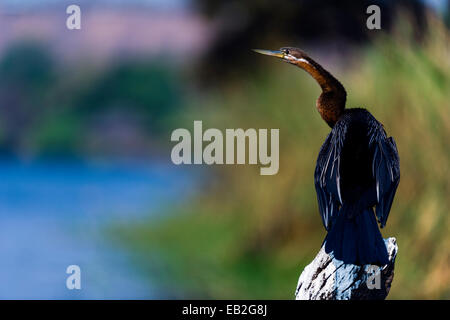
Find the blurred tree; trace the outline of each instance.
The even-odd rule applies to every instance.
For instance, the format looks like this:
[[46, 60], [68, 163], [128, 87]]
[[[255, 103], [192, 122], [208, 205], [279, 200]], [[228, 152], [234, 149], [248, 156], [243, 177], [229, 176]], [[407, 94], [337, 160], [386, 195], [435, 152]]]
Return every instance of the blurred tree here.
[[1, 140], [0, 138], [1, 150], [11, 152], [20, 147], [22, 134], [31, 128], [35, 121], [44, 110], [46, 106], [46, 100], [49, 90], [55, 82], [54, 68], [51, 56], [43, 46], [35, 43], [20, 43], [12, 46], [8, 49], [0, 62], [0, 114]]
[[156, 134], [164, 130], [167, 124], [168, 118], [180, 103], [182, 94], [181, 85], [176, 76], [168, 67], [149, 62], [121, 62], [100, 76], [85, 92], [75, 99], [75, 104], [78, 111], [88, 115], [93, 114], [103, 113], [110, 109], [120, 109], [126, 111], [126, 113], [137, 115], [150, 132]]
[[450, 27], [450, 0], [447, 0], [446, 5], [444, 16], [444, 17], [447, 27]]
[[[41, 43], [22, 42], [9, 47], [0, 61], [0, 154], [9, 153], [14, 154], [27, 153], [53, 155], [72, 155], [86, 152], [90, 148], [102, 153], [109, 147], [120, 153], [130, 153], [127, 147], [147, 150], [146, 141], [151, 140], [156, 141], [168, 130], [171, 117], [181, 104], [182, 96], [182, 84], [179, 78], [179, 73], [167, 66], [151, 61], [132, 60], [118, 61], [103, 69], [87, 68], [81, 63], [67, 69], [54, 63], [53, 58]], [[121, 145], [117, 135], [125, 137]], [[90, 146], [94, 142], [95, 147]]]
[[393, 23], [395, 11], [400, 7], [409, 9], [416, 21], [415, 25], [419, 33], [424, 27], [424, 3], [418, 0], [401, 0], [397, 1], [373, 0], [352, 1], [348, 0], [335, 1], [331, 0], [290, 0], [281, 2], [264, 0], [251, 0], [247, 1], [233, 0], [194, 0], [194, 6], [202, 13], [214, 22], [218, 30], [218, 34], [211, 48], [203, 59], [199, 69], [205, 82], [224, 79], [228, 75], [243, 75], [242, 68], [255, 65], [256, 60], [249, 51], [250, 48], [278, 48], [282, 46], [302, 46], [306, 43], [346, 43], [361, 44], [368, 40], [370, 31], [366, 27], [366, 10], [369, 5], [375, 4], [381, 7], [381, 25], [383, 30], [389, 30]]

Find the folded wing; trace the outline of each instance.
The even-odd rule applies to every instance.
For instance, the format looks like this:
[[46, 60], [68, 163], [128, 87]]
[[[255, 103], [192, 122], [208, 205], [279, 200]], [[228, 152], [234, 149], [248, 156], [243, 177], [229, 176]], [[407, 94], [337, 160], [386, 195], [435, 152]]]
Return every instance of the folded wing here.
[[392, 137], [387, 138], [386, 134], [383, 128], [379, 123], [372, 128], [370, 132], [370, 142], [373, 153], [372, 172], [375, 179], [377, 196], [376, 215], [382, 229], [385, 226], [392, 204], [394, 196], [400, 180], [400, 169], [398, 152], [395, 141]]
[[345, 127], [336, 125], [331, 132], [322, 146], [317, 160], [315, 172], [315, 186], [318, 199], [319, 209], [325, 229], [329, 230], [332, 222], [338, 212], [339, 206], [342, 205], [342, 199], [340, 189], [340, 156], [343, 143], [345, 136]]
[[[376, 188], [376, 215], [381, 227], [385, 226], [393, 200], [400, 178], [399, 157], [395, 142], [392, 137], [388, 138], [381, 124], [373, 118], [369, 125], [368, 136], [369, 134], [369, 147], [371, 151], [372, 163], [372, 172], [374, 180], [374, 188]], [[322, 146], [317, 160], [315, 172], [315, 185], [320, 212], [325, 229], [328, 231], [343, 202], [341, 194], [340, 175], [340, 169], [341, 153], [344, 142], [347, 129], [346, 125], [337, 123]]]

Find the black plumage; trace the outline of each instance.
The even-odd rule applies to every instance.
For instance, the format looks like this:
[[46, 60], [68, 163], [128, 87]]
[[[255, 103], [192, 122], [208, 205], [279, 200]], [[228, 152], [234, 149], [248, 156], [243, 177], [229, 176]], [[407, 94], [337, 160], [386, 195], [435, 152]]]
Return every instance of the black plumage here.
[[316, 165], [315, 176], [315, 184], [318, 200], [320, 213], [325, 227], [328, 232], [325, 242], [325, 248], [327, 252], [332, 252], [336, 258], [347, 263], [362, 264], [377, 264], [382, 265], [387, 263], [387, 254], [385, 245], [377, 226], [373, 210], [374, 206], [379, 223], [383, 227], [386, 223], [400, 176], [398, 152], [393, 137], [388, 138], [382, 125], [366, 109], [346, 109], [334, 126], [320, 150]]

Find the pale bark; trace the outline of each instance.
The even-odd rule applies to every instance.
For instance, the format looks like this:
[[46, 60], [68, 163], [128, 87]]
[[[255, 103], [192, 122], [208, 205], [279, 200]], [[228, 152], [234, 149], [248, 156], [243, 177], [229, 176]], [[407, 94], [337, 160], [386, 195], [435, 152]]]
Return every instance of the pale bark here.
[[[389, 263], [381, 268], [369, 265], [360, 266], [351, 264], [345, 264], [341, 261], [336, 259], [331, 255], [326, 253], [323, 246], [313, 261], [304, 269], [299, 278], [295, 295], [296, 300], [354, 300], [385, 299], [389, 292], [394, 274], [394, 268], [398, 247], [395, 238], [392, 237], [384, 240], [386, 245], [389, 257]], [[377, 289], [376, 280], [377, 275], [367, 272], [372, 270], [379, 274], [379, 289]]]

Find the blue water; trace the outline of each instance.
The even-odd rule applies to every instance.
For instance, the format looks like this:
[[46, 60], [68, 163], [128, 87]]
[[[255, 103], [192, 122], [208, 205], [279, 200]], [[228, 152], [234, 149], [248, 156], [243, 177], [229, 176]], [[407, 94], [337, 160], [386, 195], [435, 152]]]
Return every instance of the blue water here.
[[[127, 251], [109, 238], [104, 231], [107, 226], [128, 223], [135, 223], [161, 213], [161, 207], [182, 200], [192, 188], [189, 175], [178, 167], [129, 161], [123, 162], [47, 161], [26, 162], [15, 160], [0, 160], [0, 299], [133, 299], [158, 298], [158, 294], [149, 281], [130, 261]], [[81, 290], [70, 290], [66, 288], [66, 267], [74, 264], [81, 267]]]

